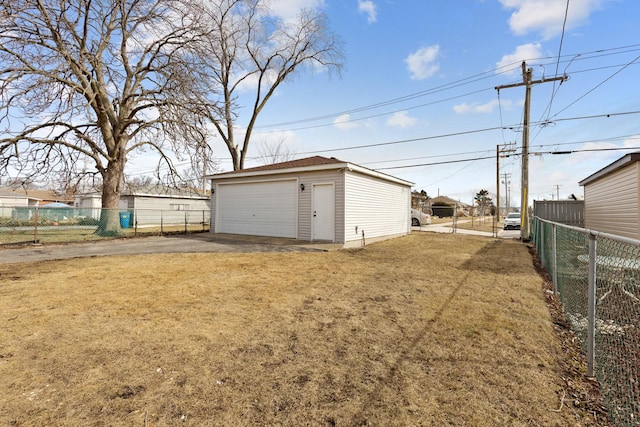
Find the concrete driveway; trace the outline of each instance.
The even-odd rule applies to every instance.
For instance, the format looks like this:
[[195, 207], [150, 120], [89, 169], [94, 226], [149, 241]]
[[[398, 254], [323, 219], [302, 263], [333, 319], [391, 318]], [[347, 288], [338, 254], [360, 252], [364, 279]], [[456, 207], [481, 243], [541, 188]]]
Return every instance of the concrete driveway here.
[[[440, 233], [453, 233], [453, 221], [444, 223], [424, 225], [420, 227], [411, 227], [411, 231], [435, 232]], [[504, 230], [500, 227], [497, 231], [497, 237], [506, 239], [519, 238], [520, 236], [520, 230]], [[460, 234], [476, 235], [490, 237], [494, 237], [493, 232], [488, 232], [466, 229], [460, 228], [456, 228], [455, 233]], [[459, 223], [471, 222], [468, 220], [459, 220]]]
[[246, 253], [255, 252], [312, 252], [336, 250], [342, 247], [338, 244], [306, 242], [292, 239], [224, 234], [202, 233], [195, 234], [173, 235], [137, 238], [133, 239], [119, 239], [67, 244], [37, 245], [32, 245], [16, 248], [8, 248], [0, 249], [0, 264], [5, 264], [100, 256], [166, 253], [187, 253], [232, 252]]

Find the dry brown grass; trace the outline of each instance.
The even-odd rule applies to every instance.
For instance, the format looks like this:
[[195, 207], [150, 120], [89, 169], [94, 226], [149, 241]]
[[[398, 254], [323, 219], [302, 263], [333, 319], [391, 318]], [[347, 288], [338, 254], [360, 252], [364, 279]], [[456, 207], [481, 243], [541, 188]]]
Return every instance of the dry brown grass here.
[[597, 425], [587, 411], [565, 402], [558, 413], [563, 393], [563, 350], [543, 298], [542, 280], [535, 272], [527, 248], [520, 243], [471, 236], [416, 233], [408, 237], [375, 244], [364, 249], [321, 253], [193, 254], [111, 257], [0, 266], [0, 425], [119, 426], [252, 426], [256, 425], [317, 426], [462, 426], [546, 426]]
[[502, 222], [500, 222], [495, 226], [493, 217], [487, 217], [489, 216], [482, 218], [477, 217], [473, 218], [462, 218], [457, 222], [456, 227], [462, 229], [466, 229], [485, 232], [492, 233], [497, 230], [502, 230]]

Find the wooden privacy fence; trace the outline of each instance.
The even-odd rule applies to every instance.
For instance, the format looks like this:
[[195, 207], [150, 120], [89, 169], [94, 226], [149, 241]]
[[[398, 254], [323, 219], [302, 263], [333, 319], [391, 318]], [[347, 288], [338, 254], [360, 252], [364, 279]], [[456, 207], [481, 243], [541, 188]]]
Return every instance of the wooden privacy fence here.
[[533, 212], [533, 216], [546, 220], [558, 223], [579, 227], [584, 227], [584, 201], [580, 200], [557, 200], [553, 201], [534, 201]]

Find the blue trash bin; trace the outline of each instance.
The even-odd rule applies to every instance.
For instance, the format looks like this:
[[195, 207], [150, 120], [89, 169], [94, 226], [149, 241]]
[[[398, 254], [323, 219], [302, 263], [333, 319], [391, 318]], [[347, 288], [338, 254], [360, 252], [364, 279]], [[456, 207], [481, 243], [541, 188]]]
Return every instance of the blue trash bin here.
[[120, 224], [121, 228], [129, 228], [130, 226], [130, 218], [131, 216], [129, 212], [121, 212], [120, 215]]

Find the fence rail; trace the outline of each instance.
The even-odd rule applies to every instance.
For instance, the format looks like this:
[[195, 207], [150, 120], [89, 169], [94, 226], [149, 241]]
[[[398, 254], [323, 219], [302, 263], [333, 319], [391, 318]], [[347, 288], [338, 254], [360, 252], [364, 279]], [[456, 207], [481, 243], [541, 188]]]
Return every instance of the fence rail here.
[[559, 296], [566, 315], [587, 356], [587, 375], [594, 377], [599, 381], [611, 422], [617, 426], [637, 426], [640, 422], [640, 241], [586, 229], [565, 225], [533, 217], [532, 238], [543, 265], [552, 278], [554, 290]]
[[[117, 235], [125, 237], [134, 237], [140, 235], [154, 235], [172, 233], [184, 233], [210, 230], [210, 210], [173, 210], [129, 209], [107, 210], [96, 208], [50, 208], [28, 207], [11, 207], [1, 206], [0, 211], [0, 245], [7, 245], [29, 243], [62, 243], [78, 241], [96, 240]], [[108, 218], [116, 218], [109, 225], [109, 233], [103, 233]]]

